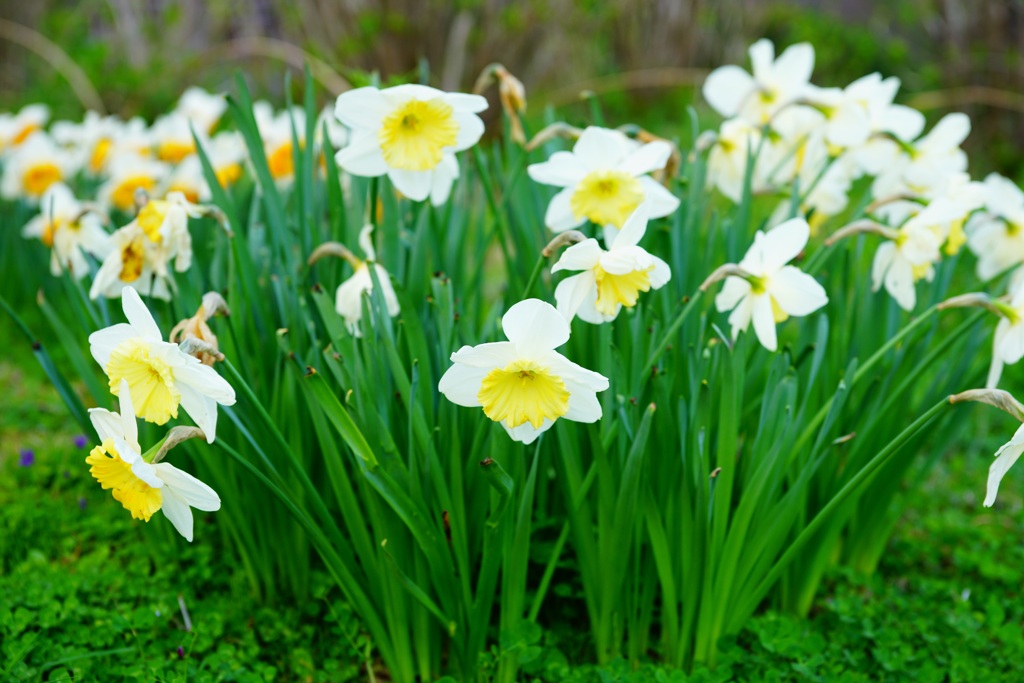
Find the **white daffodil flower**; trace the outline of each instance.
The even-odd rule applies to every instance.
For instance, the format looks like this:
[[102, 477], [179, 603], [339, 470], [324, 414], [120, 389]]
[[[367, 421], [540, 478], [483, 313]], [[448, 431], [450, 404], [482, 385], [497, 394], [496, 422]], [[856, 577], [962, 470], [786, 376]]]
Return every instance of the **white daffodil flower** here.
[[171, 272], [171, 262], [175, 271], [184, 272], [191, 268], [192, 258], [191, 238], [188, 228], [188, 218], [200, 215], [201, 208], [187, 201], [181, 193], [170, 193], [165, 200], [149, 200], [135, 219], [110, 235], [112, 247], [97, 273], [90, 290], [90, 297], [94, 299], [101, 295], [111, 299], [119, 296], [123, 288], [129, 285], [142, 294], [169, 300], [175, 287]]
[[31, 104], [24, 107], [16, 114], [0, 117], [0, 151], [7, 151], [20, 145], [28, 139], [34, 132], [39, 131], [45, 126], [50, 116], [50, 109], [45, 104]]
[[276, 184], [283, 187], [293, 183], [295, 174], [294, 157], [294, 139], [298, 141], [301, 149], [305, 144], [305, 129], [306, 125], [305, 110], [297, 106], [275, 113], [269, 102], [259, 101], [254, 104], [254, 116], [260, 136], [264, 144], [264, 152], [270, 173]]
[[359, 324], [362, 318], [362, 295], [373, 290], [373, 281], [369, 268], [373, 267], [379, 282], [389, 316], [394, 317], [400, 312], [400, 306], [388, 273], [384, 267], [375, 262], [376, 256], [372, 240], [373, 225], [365, 225], [360, 233], [359, 242], [367, 261], [353, 260], [354, 273], [338, 287], [336, 295], [336, 310], [344, 318], [350, 333], [358, 337], [363, 335]]
[[77, 160], [77, 164], [92, 176], [99, 176], [104, 170], [115, 142], [121, 137], [125, 125], [116, 116], [103, 116], [94, 111], [87, 111], [82, 122], [57, 121], [52, 124], [51, 131], [54, 140], [63, 147], [72, 151]]
[[995, 460], [990, 467], [987, 483], [986, 495], [983, 505], [990, 508], [995, 502], [1000, 484], [1003, 478], [1024, 452], [1024, 423], [1017, 430], [1009, 442], [1003, 445], [995, 454]]
[[763, 136], [761, 129], [739, 118], [734, 118], [723, 122], [708, 157], [708, 184], [717, 188], [725, 196], [737, 204], [741, 200], [749, 155], [757, 154], [751, 182], [753, 192], [758, 192], [769, 188], [767, 175], [773, 172], [781, 160], [781, 156], [770, 139]]
[[881, 170], [872, 187], [874, 198], [884, 199], [903, 194], [922, 195], [932, 195], [935, 189], [946, 183], [950, 175], [964, 172], [967, 167], [967, 158], [960, 146], [970, 132], [971, 126], [970, 119], [963, 113], [953, 113], [945, 116], [925, 135], [916, 141], [904, 144], [905, 148], [890, 162], [887, 168]]
[[[242, 177], [247, 157], [247, 151], [244, 138], [239, 131], [225, 131], [218, 134], [208, 141], [200, 140], [202, 149], [208, 158], [220, 185], [225, 188], [230, 187]], [[205, 199], [201, 194], [200, 199]]]
[[922, 209], [916, 202], [892, 202], [878, 211], [879, 215], [886, 217], [891, 224], [902, 224], [897, 231], [895, 237], [882, 243], [876, 252], [872, 269], [873, 291], [879, 291], [882, 285], [904, 310], [911, 311], [916, 305], [915, 283], [923, 279], [930, 282], [934, 276], [934, 265], [941, 260], [941, 247], [947, 239], [954, 224], [964, 218], [963, 208], [958, 202], [951, 200], [935, 200]]
[[977, 274], [980, 279], [987, 280], [1010, 268], [1024, 263], [1024, 192], [1012, 181], [997, 174], [989, 174], [982, 186], [982, 210], [971, 216], [966, 225], [967, 245], [978, 259]]
[[161, 510], [179, 533], [190, 543], [193, 539], [193, 520], [191, 508], [206, 511], [218, 511], [222, 505], [218, 495], [208, 486], [191, 475], [165, 462], [149, 463], [141, 454], [135, 415], [128, 383], [122, 380], [119, 396], [120, 414], [95, 407], [89, 410], [91, 421], [102, 443], [93, 449], [84, 461], [90, 466], [90, 473], [100, 484], [104, 490], [112, 489], [112, 494], [134, 518], [148, 522], [154, 513]]
[[210, 189], [205, 179], [201, 162], [197, 154], [190, 154], [182, 159], [171, 171], [166, 182], [167, 197], [174, 193], [179, 193], [189, 202], [193, 204], [203, 201], [209, 201], [211, 197]]
[[0, 197], [10, 200], [23, 198], [36, 204], [48, 188], [55, 183], [69, 179], [77, 169], [73, 153], [57, 145], [50, 135], [42, 131], [34, 131], [4, 159], [2, 179], [0, 177]]
[[728, 276], [716, 300], [716, 306], [720, 312], [731, 310], [729, 321], [734, 339], [752, 323], [759, 342], [769, 351], [777, 350], [776, 324], [794, 316], [806, 316], [827, 304], [828, 298], [823, 288], [815, 279], [798, 268], [787, 264], [802, 252], [809, 238], [810, 230], [806, 220], [794, 218], [765, 233], [757, 231], [753, 245], [738, 265], [749, 277]]
[[212, 368], [180, 349], [178, 345], [163, 341], [161, 333], [152, 316], [133, 287], [125, 287], [122, 294], [122, 307], [128, 322], [116, 324], [93, 333], [89, 338], [91, 354], [108, 376], [111, 392], [118, 396], [127, 382], [136, 416], [161, 426], [177, 416], [180, 405], [204, 433], [211, 444], [216, 436], [217, 404], [228, 406], [235, 404], [235, 393], [231, 386]]
[[[172, 165], [177, 164], [187, 157], [195, 153], [195, 142], [193, 138], [190, 120], [183, 114], [176, 112], [170, 112], [159, 117], [155, 120], [149, 132], [152, 141], [154, 154], [157, 159]], [[202, 129], [197, 129], [197, 134], [203, 134]]]
[[571, 151], [557, 151], [547, 161], [530, 165], [527, 170], [531, 178], [537, 182], [564, 188], [553, 197], [546, 211], [545, 225], [555, 233], [578, 227], [588, 220], [600, 226], [622, 227], [631, 214], [641, 205], [646, 205], [649, 218], [659, 218], [673, 213], [679, 206], [679, 200], [648, 174], [664, 168], [673, 151], [667, 142], [657, 141], [640, 144], [618, 131], [592, 126], [584, 130]]
[[896, 141], [907, 143], [917, 138], [924, 129], [925, 121], [923, 114], [913, 108], [893, 103], [901, 82], [895, 77], [883, 78], [879, 73], [872, 73], [855, 81], [844, 89], [844, 96], [862, 106], [867, 117], [869, 133], [868, 138], [859, 144], [849, 145], [849, 151], [858, 167], [867, 175], [878, 176], [899, 158], [901, 149]]
[[193, 86], [184, 91], [178, 101], [174, 111], [193, 123], [198, 134], [210, 133], [227, 110], [227, 99], [222, 93], [210, 93], [199, 87]]
[[805, 97], [807, 92], [815, 58], [813, 47], [808, 43], [790, 45], [776, 60], [773, 42], [762, 38], [749, 47], [749, 52], [752, 68], [752, 75], [736, 65], [723, 66], [714, 70], [707, 78], [702, 89], [703, 96], [712, 108], [725, 117], [739, 116], [751, 125], [760, 126], [769, 122], [775, 114], [784, 107]]
[[336, 101], [335, 116], [352, 131], [349, 144], [337, 153], [336, 161], [347, 172], [356, 176], [374, 177], [387, 175], [397, 190], [413, 201], [424, 201], [429, 197], [432, 204], [439, 205], [447, 201], [460, 168], [454, 153], [470, 148], [478, 142], [484, 131], [484, 124], [477, 114], [487, 109], [487, 99], [477, 95], [449, 93], [426, 86], [409, 84], [379, 90], [373, 87], [362, 87], [341, 94]]
[[100, 216], [84, 207], [74, 196], [70, 189], [60, 181], [50, 186], [44, 194], [40, 202], [41, 213], [26, 224], [22, 231], [24, 237], [38, 239], [51, 249], [50, 267], [53, 276], [60, 276], [66, 268], [75, 279], [81, 280], [89, 271], [89, 265], [84, 253], [89, 253], [100, 259], [105, 258], [111, 249], [110, 237], [103, 228]]
[[136, 191], [140, 189], [151, 195], [158, 195], [163, 184], [170, 172], [170, 166], [165, 163], [143, 156], [131, 151], [122, 151], [120, 147], [110, 153], [114, 156], [108, 161], [108, 178], [97, 191], [97, 199], [107, 210], [112, 208], [127, 214], [134, 213]]
[[595, 239], [591, 238], [567, 248], [552, 269], [552, 273], [564, 270], [581, 272], [565, 279], [556, 287], [555, 296], [558, 311], [570, 322], [576, 315], [588, 323], [599, 324], [614, 320], [623, 307], [634, 307], [641, 293], [660, 288], [670, 280], [671, 270], [667, 263], [637, 245], [645, 233], [647, 225], [646, 208], [642, 205], [630, 217], [620, 232], [610, 227], [606, 238], [607, 250], [603, 249]]
[[1014, 365], [1024, 357], [1024, 289], [1017, 283], [1013, 283], [1019, 285], [1011, 288], [1008, 302], [1005, 300], [993, 302], [1000, 315], [993, 338], [992, 360], [985, 388], [996, 389], [1005, 365]]
[[561, 418], [590, 424], [601, 418], [602, 410], [595, 394], [608, 388], [607, 378], [573, 363], [554, 350], [568, 341], [570, 334], [569, 323], [553, 306], [537, 299], [528, 299], [511, 306], [502, 319], [502, 327], [509, 341], [488, 343], [472, 347], [466, 345], [451, 355], [453, 363], [440, 380], [439, 391], [455, 404], [468, 407], [482, 407], [487, 418], [500, 423], [512, 439], [529, 445]]

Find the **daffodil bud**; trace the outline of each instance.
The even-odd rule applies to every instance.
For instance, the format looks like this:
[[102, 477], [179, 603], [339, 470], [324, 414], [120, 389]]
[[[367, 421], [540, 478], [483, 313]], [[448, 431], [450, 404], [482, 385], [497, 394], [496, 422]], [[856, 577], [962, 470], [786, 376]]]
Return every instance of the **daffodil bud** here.
[[221, 361], [225, 358], [219, 351], [217, 338], [207, 324], [208, 320], [218, 313], [230, 314], [227, 305], [223, 298], [216, 292], [209, 292], [203, 296], [202, 303], [193, 317], [180, 321], [171, 331], [169, 335], [169, 342], [178, 343], [183, 352], [196, 357], [205, 365], [211, 366], [217, 361]]

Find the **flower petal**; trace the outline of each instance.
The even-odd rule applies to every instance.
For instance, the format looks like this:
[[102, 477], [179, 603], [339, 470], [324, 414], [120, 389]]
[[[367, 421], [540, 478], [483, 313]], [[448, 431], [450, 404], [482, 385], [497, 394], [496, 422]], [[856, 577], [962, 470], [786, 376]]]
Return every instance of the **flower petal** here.
[[377, 134], [373, 132], [354, 135], [350, 143], [335, 154], [335, 162], [344, 170], [352, 175], [367, 177], [378, 177], [388, 172], [389, 168], [383, 156]]
[[393, 106], [381, 93], [377, 88], [368, 86], [347, 91], [338, 96], [334, 111], [336, 118], [347, 127], [355, 131], [361, 129], [371, 131], [376, 135], [376, 131], [381, 127], [382, 121], [390, 112]]
[[992, 506], [995, 501], [1002, 478], [1016, 462], [1024, 451], [1024, 425], [1020, 426], [1009, 442], [1000, 448], [995, 455], [996, 459], [990, 467], [987, 485], [986, 496], [983, 504], [986, 508]]
[[777, 350], [777, 339], [775, 322], [770, 297], [765, 295], [751, 297], [752, 305], [751, 315], [755, 333], [761, 344], [769, 351], [773, 352]]
[[424, 201], [430, 194], [432, 183], [433, 169], [425, 171], [411, 171], [402, 169], [390, 168], [387, 175], [396, 189], [408, 198], [414, 201]]
[[761, 243], [762, 249], [762, 263], [765, 273], [772, 273], [780, 269], [799, 255], [806, 246], [810, 233], [809, 226], [804, 218], [794, 218], [783, 223], [766, 233]]
[[828, 298], [824, 289], [816, 279], [793, 266], [785, 266], [770, 279], [770, 293], [782, 310], [793, 316], [805, 316], [822, 307], [828, 303]]
[[581, 226], [586, 220], [585, 216], [576, 217], [571, 208], [571, 200], [576, 188], [570, 187], [557, 193], [552, 199], [548, 206], [545, 216], [545, 225], [554, 232], [562, 232]]
[[141, 299], [138, 293], [133, 287], [127, 286], [122, 289], [122, 308], [129, 323], [135, 330], [137, 335], [151, 341], [162, 341], [162, 335], [152, 315]]
[[634, 176], [641, 176], [664, 168], [672, 153], [671, 145], [667, 142], [660, 140], [655, 140], [642, 145], [631, 153], [619, 164], [618, 169]]
[[730, 117], [737, 114], [743, 102], [753, 91], [755, 87], [754, 80], [750, 74], [741, 67], [734, 65], [726, 65], [718, 68], [711, 72], [705, 81], [702, 89], [702, 93], [705, 100], [714, 110], [723, 116]]
[[591, 269], [600, 262], [602, 256], [605, 252], [594, 238], [590, 238], [566, 248], [559, 259], [551, 268], [552, 273], [565, 270], [574, 271], [583, 271]]
[[527, 171], [531, 179], [542, 184], [564, 187], [574, 186], [582, 180], [588, 171], [580, 162], [576, 155], [567, 151], [557, 151], [548, 160], [528, 166]]
[[596, 294], [596, 282], [592, 271], [586, 271], [563, 280], [556, 286], [555, 295], [557, 309], [568, 321], [572, 321], [580, 307], [590, 294]]
[[515, 304], [506, 312], [501, 321], [503, 329], [509, 341], [529, 348], [550, 350], [559, 347], [570, 338], [570, 327], [564, 317], [551, 305], [538, 299], [526, 299]]
[[187, 504], [199, 510], [211, 512], [219, 510], [221, 506], [221, 501], [217, 493], [209, 486], [190, 474], [181, 470], [166, 462], [162, 462], [153, 465], [158, 477], [164, 482], [165, 492], [168, 487]]
[[676, 211], [680, 204], [680, 200], [662, 185], [649, 176], [644, 176], [638, 179], [644, 192], [644, 200], [643, 204], [648, 210], [648, 219], [660, 218], [670, 215]]
[[628, 138], [621, 132], [594, 126], [590, 126], [584, 130], [574, 146], [573, 153], [584, 167], [589, 171], [599, 169], [611, 169], [618, 166], [628, 152]]

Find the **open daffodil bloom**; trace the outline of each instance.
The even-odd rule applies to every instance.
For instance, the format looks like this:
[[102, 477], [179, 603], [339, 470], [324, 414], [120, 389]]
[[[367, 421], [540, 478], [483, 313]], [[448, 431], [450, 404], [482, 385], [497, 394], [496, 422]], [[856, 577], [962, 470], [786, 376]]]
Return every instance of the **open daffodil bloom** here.
[[335, 111], [336, 117], [353, 131], [350, 143], [336, 154], [337, 163], [352, 175], [373, 177], [387, 175], [397, 189], [412, 200], [422, 201], [428, 198], [436, 205], [446, 202], [459, 169], [454, 153], [474, 146], [484, 132], [484, 125], [477, 114], [487, 108], [487, 99], [477, 95], [445, 92], [423, 85], [403, 85], [381, 90], [373, 87], [358, 88], [339, 95]]
[[158, 327], [136, 291], [126, 286], [122, 293], [122, 306], [129, 323], [120, 323], [93, 333], [89, 339], [92, 355], [108, 375], [111, 392], [117, 395], [128, 388], [136, 414], [150, 423], [164, 424], [178, 415], [178, 407], [183, 408], [212, 443], [215, 437], [218, 404], [231, 405], [236, 401], [232, 387], [210, 367], [204, 365], [196, 358], [182, 351], [177, 345], [164, 341]]
[[545, 223], [549, 229], [559, 232], [578, 227], [588, 220], [598, 225], [622, 228], [626, 221], [641, 204], [645, 205], [651, 218], [663, 217], [674, 212], [679, 205], [679, 200], [647, 174], [664, 168], [671, 155], [671, 146], [665, 141], [654, 141], [643, 144], [631, 140], [621, 132], [598, 127], [587, 127], [570, 151], [555, 152], [547, 161], [527, 167], [530, 177], [537, 182], [564, 188], [551, 201], [546, 212]]
[[131, 394], [127, 381], [122, 380], [119, 395], [120, 414], [97, 408], [90, 410], [90, 418], [102, 444], [94, 448], [85, 460], [90, 467], [90, 473], [100, 484], [104, 490], [111, 490], [114, 498], [137, 519], [148, 522], [155, 513], [162, 510], [170, 522], [190, 543], [193, 539], [193, 520], [190, 507], [206, 511], [217, 511], [220, 507], [220, 499], [211, 488], [194, 477], [165, 462], [151, 463], [141, 453]]
[[583, 422], [595, 422], [603, 414], [595, 393], [607, 389], [609, 381], [601, 375], [576, 365], [554, 350], [568, 340], [570, 333], [568, 322], [553, 306], [536, 299], [527, 299], [512, 306], [502, 319], [502, 327], [509, 341], [482, 344], [475, 347], [465, 346], [450, 356], [454, 364], [440, 380], [439, 389], [451, 402], [468, 407], [481, 407], [488, 418], [501, 424], [513, 439], [529, 445], [560, 418]]

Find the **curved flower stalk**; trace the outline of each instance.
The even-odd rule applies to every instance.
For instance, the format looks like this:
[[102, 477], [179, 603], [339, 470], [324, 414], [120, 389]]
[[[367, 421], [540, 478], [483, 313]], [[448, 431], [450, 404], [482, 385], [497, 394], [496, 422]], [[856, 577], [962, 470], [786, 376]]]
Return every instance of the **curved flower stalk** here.
[[786, 265], [804, 250], [811, 230], [804, 219], [794, 218], [765, 233], [757, 231], [753, 245], [738, 265], [747, 276], [729, 275], [715, 301], [719, 311], [732, 311], [729, 317], [733, 340], [752, 323], [758, 340], [769, 351], [777, 351], [776, 325], [792, 316], [807, 316], [828, 303], [828, 298], [822, 286], [812, 277], [794, 266]]
[[488, 108], [486, 99], [478, 95], [444, 92], [427, 86], [408, 84], [379, 90], [373, 87], [362, 87], [341, 94], [336, 101], [335, 115], [352, 131], [351, 143], [336, 154], [336, 162], [351, 175], [371, 177], [387, 175], [398, 191], [413, 201], [423, 201], [429, 198], [433, 205], [446, 203], [460, 169], [454, 153], [470, 148], [478, 142], [484, 131], [484, 124], [477, 114]]
[[761, 39], [750, 46], [749, 53], [752, 69], [752, 74], [738, 66], [729, 65], [717, 68], [707, 78], [702, 89], [704, 99], [719, 113], [726, 117], [738, 116], [751, 125], [760, 126], [769, 122], [774, 115], [787, 105], [800, 100], [806, 95], [815, 60], [814, 49], [808, 42], [789, 46], [776, 60], [774, 45], [769, 39]]
[[11, 200], [23, 198], [32, 203], [37, 203], [48, 188], [55, 183], [70, 179], [77, 170], [78, 165], [72, 153], [58, 146], [50, 135], [38, 129], [21, 143], [5, 158], [3, 165], [3, 174], [0, 180], [0, 197]]
[[931, 281], [934, 276], [934, 265], [942, 259], [941, 247], [949, 240], [955, 225], [962, 225], [967, 213], [967, 206], [952, 199], [935, 201], [922, 208], [917, 202], [901, 201], [888, 204], [878, 213], [888, 218], [890, 223], [902, 224], [898, 230], [881, 233], [890, 239], [880, 245], [873, 261], [872, 274], [873, 290], [878, 291], [883, 286], [904, 310], [912, 310], [916, 305], [916, 283], [921, 280]]
[[527, 299], [512, 306], [502, 319], [502, 326], [508, 341], [481, 344], [475, 347], [464, 346], [450, 356], [453, 364], [440, 379], [438, 390], [455, 404], [468, 407], [481, 407], [488, 418], [500, 423], [513, 440], [529, 445], [559, 419], [590, 423], [602, 418], [602, 410], [595, 394], [608, 388], [608, 378], [577, 365], [554, 350], [569, 340], [570, 328], [564, 317], [551, 305], [536, 299]]
[[987, 280], [1010, 268], [1024, 263], [1024, 194], [1017, 185], [1008, 179], [997, 174], [989, 174], [982, 184], [981, 210], [971, 216], [965, 227], [968, 247], [978, 259], [977, 274], [980, 279]]
[[647, 208], [643, 204], [633, 212], [621, 231], [609, 229], [605, 241], [608, 246], [607, 250], [602, 248], [596, 239], [591, 238], [573, 245], [566, 249], [552, 268], [552, 273], [564, 270], [581, 272], [565, 279], [556, 287], [555, 296], [558, 311], [570, 322], [577, 316], [589, 323], [600, 324], [614, 320], [623, 307], [631, 308], [636, 305], [640, 293], [660, 288], [671, 279], [671, 270], [667, 263], [637, 245], [645, 233], [647, 225]]
[[[143, 456], [138, 440], [137, 426], [128, 382], [123, 379], [118, 393], [120, 414], [95, 407], [89, 411], [91, 421], [101, 442], [84, 460], [90, 467], [90, 474], [135, 518], [148, 522], [157, 511], [162, 511], [178, 532], [190, 543], [193, 539], [193, 520], [191, 508], [206, 511], [218, 511], [221, 505], [219, 497], [211, 488], [191, 475], [165, 462], [158, 462], [159, 457], [166, 453], [166, 448], [155, 448]], [[191, 428], [175, 428], [164, 441], [202, 436], [202, 432]], [[183, 434], [174, 430], [186, 430]]]
[[178, 416], [179, 405], [206, 435], [209, 444], [216, 438], [217, 404], [228, 406], [235, 404], [235, 393], [231, 386], [212, 369], [171, 342], [164, 342], [161, 333], [148, 309], [133, 288], [125, 286], [122, 296], [122, 307], [128, 322], [116, 324], [93, 333], [89, 338], [91, 354], [107, 375], [111, 392], [117, 396], [126, 385], [130, 392], [136, 415], [146, 421], [161, 425]]
[[673, 213], [679, 207], [679, 200], [648, 174], [665, 168], [672, 154], [672, 146], [666, 142], [658, 140], [642, 144], [635, 142], [619, 131], [592, 126], [584, 130], [571, 151], [557, 151], [547, 161], [530, 165], [527, 170], [531, 178], [537, 182], [564, 188], [551, 200], [545, 215], [545, 225], [553, 231], [559, 232], [579, 227], [588, 220], [600, 226], [623, 227], [629, 217], [641, 204], [646, 206], [649, 218], [659, 218]]
[[80, 203], [69, 188], [60, 181], [48, 187], [40, 202], [41, 213], [26, 224], [22, 231], [24, 237], [38, 239], [46, 246], [51, 248], [50, 269], [53, 276], [60, 276], [66, 268], [77, 281], [89, 273], [89, 264], [85, 254], [90, 254], [99, 259], [105, 258], [111, 248], [110, 237], [102, 226], [103, 219], [94, 211]]
[[353, 267], [354, 273], [338, 287], [336, 294], [336, 310], [344, 319], [349, 332], [357, 337], [362, 337], [362, 332], [359, 324], [362, 318], [362, 296], [373, 291], [373, 277], [369, 271], [372, 265], [379, 281], [389, 317], [399, 315], [400, 307], [388, 273], [385, 268], [376, 262], [376, 255], [372, 240], [373, 225], [368, 224], [360, 231], [359, 244], [367, 260], [360, 260], [345, 247], [339, 243], [333, 242], [326, 243], [317, 248], [307, 261], [311, 265], [324, 256], [331, 255], [345, 259]]
[[95, 299], [102, 295], [108, 298], [116, 298], [125, 286], [130, 285], [142, 294], [169, 300], [175, 287], [170, 270], [172, 263], [175, 271], [184, 272], [191, 268], [192, 258], [191, 238], [188, 228], [188, 218], [207, 214], [209, 210], [189, 202], [181, 193], [171, 192], [165, 200], [148, 200], [135, 219], [112, 234], [111, 241], [113, 246], [97, 273], [90, 290], [90, 297]]

